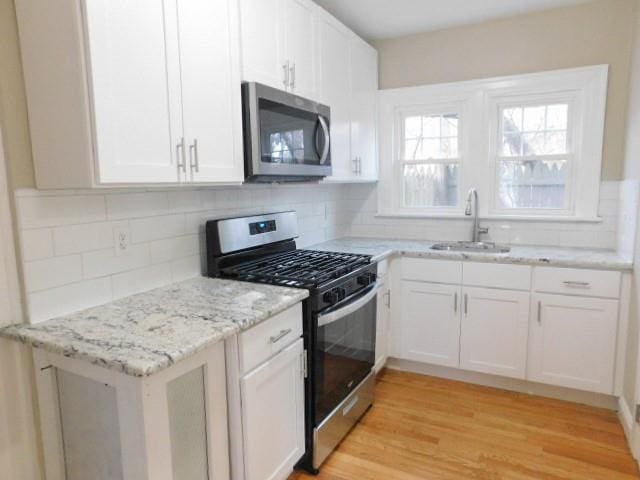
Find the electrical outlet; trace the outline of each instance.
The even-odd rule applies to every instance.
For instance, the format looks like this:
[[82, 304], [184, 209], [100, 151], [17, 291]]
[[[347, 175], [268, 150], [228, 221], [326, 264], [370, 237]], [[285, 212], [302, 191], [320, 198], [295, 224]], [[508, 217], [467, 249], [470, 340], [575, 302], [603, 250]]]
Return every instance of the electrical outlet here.
[[131, 246], [131, 232], [129, 227], [121, 227], [114, 227], [114, 241], [116, 257], [117, 256], [127, 253]]

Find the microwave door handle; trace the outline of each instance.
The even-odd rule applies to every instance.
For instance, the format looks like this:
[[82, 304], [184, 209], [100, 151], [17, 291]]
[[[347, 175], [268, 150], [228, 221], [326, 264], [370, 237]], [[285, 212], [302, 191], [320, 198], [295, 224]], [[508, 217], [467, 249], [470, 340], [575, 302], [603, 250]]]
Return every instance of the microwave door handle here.
[[362, 307], [370, 301], [377, 295], [378, 285], [376, 284], [363, 296], [339, 309], [323, 315], [318, 315], [318, 327], [321, 327], [330, 324], [343, 318], [353, 313]]
[[[330, 144], [330, 134], [329, 127], [325, 119], [322, 115], [318, 115], [318, 120], [323, 130], [324, 135], [325, 139], [323, 150], [320, 160], [320, 165], [324, 165], [326, 163], [329, 152]], [[317, 140], [317, 134], [316, 137]]]

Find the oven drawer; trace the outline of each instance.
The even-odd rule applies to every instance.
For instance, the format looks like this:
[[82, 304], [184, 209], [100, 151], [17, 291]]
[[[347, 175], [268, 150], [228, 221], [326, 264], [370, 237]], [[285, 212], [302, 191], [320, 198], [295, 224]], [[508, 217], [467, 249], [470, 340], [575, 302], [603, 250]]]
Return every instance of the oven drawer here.
[[244, 332], [239, 335], [239, 352], [241, 372], [243, 374], [251, 370], [285, 348], [302, 336], [303, 331], [302, 316], [302, 302], [272, 317]]

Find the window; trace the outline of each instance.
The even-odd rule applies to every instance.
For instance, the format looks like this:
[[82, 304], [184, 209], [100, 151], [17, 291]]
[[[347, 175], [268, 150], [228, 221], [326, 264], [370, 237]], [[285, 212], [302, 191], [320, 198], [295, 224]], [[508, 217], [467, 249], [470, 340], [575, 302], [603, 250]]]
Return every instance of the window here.
[[549, 72], [438, 85], [384, 90], [379, 93], [380, 122], [379, 127], [380, 171], [378, 198], [379, 214], [397, 216], [464, 216], [464, 198], [470, 188], [476, 188], [480, 198], [479, 209], [481, 217], [512, 218], [565, 218], [573, 220], [597, 220], [608, 66], [595, 66]]
[[403, 199], [405, 207], [447, 207], [456, 206], [458, 195], [459, 132], [458, 125], [460, 116], [456, 113], [443, 113], [441, 114], [410, 114], [403, 117], [402, 126], [401, 158], [403, 182]]
[[498, 209], [508, 209], [532, 208], [539, 209], [566, 209], [568, 202], [567, 174], [570, 151], [568, 131], [569, 111], [569, 103], [556, 104], [500, 107], [499, 112], [500, 121], [499, 136], [500, 149], [497, 162], [498, 190]]

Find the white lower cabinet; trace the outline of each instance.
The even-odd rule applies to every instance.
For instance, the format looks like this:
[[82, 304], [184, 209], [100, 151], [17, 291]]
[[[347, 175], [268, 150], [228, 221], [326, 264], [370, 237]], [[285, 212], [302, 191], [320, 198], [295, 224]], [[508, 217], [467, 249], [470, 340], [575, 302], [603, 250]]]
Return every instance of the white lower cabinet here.
[[618, 300], [591, 298], [549, 294], [534, 294], [531, 309], [529, 348], [529, 379], [534, 381], [602, 393], [612, 394], [613, 389], [618, 313]]
[[494, 289], [464, 287], [463, 296], [463, 310], [460, 340], [460, 368], [486, 373], [524, 379], [526, 371], [528, 324], [530, 292], [524, 292]]
[[619, 392], [622, 372], [616, 372], [616, 364], [624, 357], [625, 325], [621, 316], [620, 303], [628, 297], [628, 282], [620, 272], [578, 269], [424, 259], [405, 257], [400, 264], [399, 277], [394, 285], [399, 285], [398, 302], [394, 303], [390, 323], [394, 358], [513, 378], [610, 395]]
[[305, 450], [304, 425], [304, 379], [303, 356], [303, 340], [299, 339], [293, 344], [243, 377], [240, 382], [241, 387], [244, 458], [245, 480], [267, 480], [286, 479]]
[[375, 361], [374, 370], [377, 372], [383, 368], [387, 360], [389, 353], [390, 317], [390, 291], [387, 277], [378, 280], [379, 289], [377, 295], [376, 331]]
[[402, 287], [400, 329], [400, 349], [402, 358], [417, 361], [452, 367], [459, 367], [459, 346], [460, 328], [459, 303], [461, 287], [457, 285], [447, 285], [408, 281], [402, 281]]

